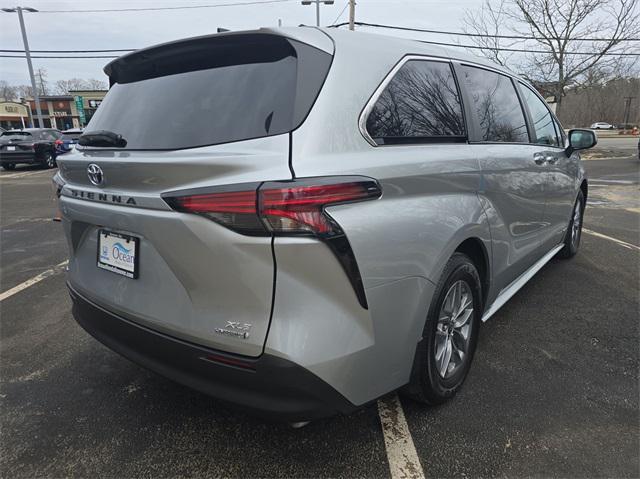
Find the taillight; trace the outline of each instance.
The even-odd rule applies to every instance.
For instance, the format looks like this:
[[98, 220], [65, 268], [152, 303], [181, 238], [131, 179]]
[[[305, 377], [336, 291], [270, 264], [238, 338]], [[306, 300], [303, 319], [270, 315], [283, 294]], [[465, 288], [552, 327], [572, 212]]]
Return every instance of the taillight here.
[[63, 144], [63, 141], [58, 139], [59, 140], [55, 140], [55, 145], [57, 145], [58, 146]]
[[308, 179], [245, 184], [164, 194], [163, 198], [174, 210], [203, 215], [237, 232], [247, 235], [269, 236], [274, 235], [312, 235], [319, 238], [331, 249], [342, 266], [362, 307], [368, 308], [364, 287], [353, 251], [346, 236], [340, 227], [324, 209], [330, 206], [379, 198], [382, 194], [380, 186], [375, 180], [364, 177], [322, 177]]
[[209, 192], [183, 195], [177, 194], [164, 195], [164, 199], [175, 210], [203, 215], [240, 233], [255, 235], [264, 235], [268, 234], [287, 235], [312, 234], [318, 236], [330, 236], [342, 233], [340, 228], [324, 210], [327, 206], [378, 198], [382, 194], [377, 182], [369, 178], [353, 177], [325, 177], [321, 178], [290, 181], [268, 182], [262, 184], [238, 185], [237, 191], [226, 189], [221, 191], [212, 188]]

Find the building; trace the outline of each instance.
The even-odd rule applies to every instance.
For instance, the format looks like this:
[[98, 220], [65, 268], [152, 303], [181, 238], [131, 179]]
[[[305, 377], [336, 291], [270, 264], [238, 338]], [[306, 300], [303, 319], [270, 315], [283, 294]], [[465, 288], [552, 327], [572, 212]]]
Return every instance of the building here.
[[81, 121], [82, 126], [86, 126], [89, 121], [103, 100], [108, 90], [74, 90], [69, 92], [74, 98], [78, 112], [81, 118], [84, 114], [84, 121]]
[[4, 99], [0, 99], [0, 127], [7, 129], [16, 129], [25, 128], [31, 126], [31, 123], [28, 105], [13, 101], [5, 101]]
[[[74, 97], [69, 95], [57, 95], [53, 96], [47, 95], [39, 96], [42, 116], [43, 118], [43, 127], [48, 128], [56, 128], [60, 130], [64, 130], [72, 128], [80, 128], [80, 118], [75, 104]], [[34, 99], [30, 98], [25, 100], [30, 107], [34, 121], [34, 126], [39, 126], [36, 119], [37, 111]]]

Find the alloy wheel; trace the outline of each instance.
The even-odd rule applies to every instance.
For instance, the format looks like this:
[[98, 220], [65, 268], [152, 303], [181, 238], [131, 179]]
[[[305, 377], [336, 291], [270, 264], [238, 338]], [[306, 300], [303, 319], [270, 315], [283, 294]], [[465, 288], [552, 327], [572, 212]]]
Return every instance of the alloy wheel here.
[[53, 168], [56, 166], [56, 162], [54, 156], [50, 153], [46, 153], [45, 160], [46, 166], [49, 168]]
[[573, 216], [571, 236], [571, 243], [574, 248], [576, 248], [578, 244], [581, 232], [582, 212], [582, 206], [580, 201], [577, 201], [574, 209]]
[[474, 308], [472, 290], [465, 280], [459, 280], [450, 287], [446, 294], [440, 310], [438, 322], [436, 329], [435, 348], [435, 357], [437, 369], [441, 377], [448, 378], [455, 374], [464, 363], [468, 354], [473, 322]]

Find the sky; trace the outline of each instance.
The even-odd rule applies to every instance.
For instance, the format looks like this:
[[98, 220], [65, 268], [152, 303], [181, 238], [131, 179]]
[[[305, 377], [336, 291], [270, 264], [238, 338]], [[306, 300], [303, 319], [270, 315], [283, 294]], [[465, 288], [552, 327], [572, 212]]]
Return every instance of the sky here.
[[[297, 0], [269, 4], [176, 10], [134, 12], [70, 13], [47, 13], [43, 10], [82, 10], [207, 5], [248, 1], [244, 0], [105, 0], [101, 1], [13, 0], [0, 0], [0, 8], [11, 8], [18, 4], [35, 8], [44, 12], [24, 14], [30, 50], [136, 49], [172, 40], [216, 32], [217, 27], [238, 30], [277, 26], [279, 18], [284, 26], [295, 26], [300, 24], [315, 25], [315, 5], [304, 6]], [[357, 0], [356, 20], [371, 23], [382, 23], [430, 29], [461, 31], [464, 11], [480, 9], [482, 0]], [[58, 80], [76, 77], [84, 79], [93, 78], [107, 81], [102, 69], [111, 59], [33, 59], [34, 69], [45, 68], [48, 73], [48, 81], [51, 86]], [[0, 49], [23, 49], [17, 13], [0, 12]], [[5, 80], [11, 84], [30, 84], [25, 58], [0, 58], [0, 80]], [[321, 25], [331, 25], [347, 4], [347, 0], [335, 0], [335, 5], [321, 5]], [[400, 32], [387, 30], [360, 28], [367, 31], [414, 38], [450, 42], [452, 37], [445, 35]], [[348, 7], [340, 17], [338, 22], [348, 21]]]

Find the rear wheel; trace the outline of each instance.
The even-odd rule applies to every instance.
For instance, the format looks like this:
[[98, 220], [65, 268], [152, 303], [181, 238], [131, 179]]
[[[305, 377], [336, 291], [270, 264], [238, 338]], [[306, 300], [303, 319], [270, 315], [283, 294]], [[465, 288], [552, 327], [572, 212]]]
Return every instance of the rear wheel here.
[[48, 151], [43, 154], [43, 163], [45, 167], [51, 169], [51, 168], [55, 168], [57, 164], [55, 156], [52, 152]]
[[5, 163], [7, 164], [3, 164], [2, 167], [5, 170], [10, 171], [15, 170], [16, 165], [13, 163]]
[[481, 284], [477, 270], [470, 258], [462, 253], [455, 253], [448, 262], [436, 289], [423, 332], [423, 336], [417, 347], [410, 382], [402, 391], [410, 397], [424, 403], [432, 405], [441, 404], [455, 395], [462, 385], [470, 368], [476, 347], [482, 307]]
[[558, 254], [558, 257], [567, 259], [576, 255], [580, 244], [585, 204], [584, 196], [581, 190], [576, 200], [565, 236], [564, 242], [564, 246]]

